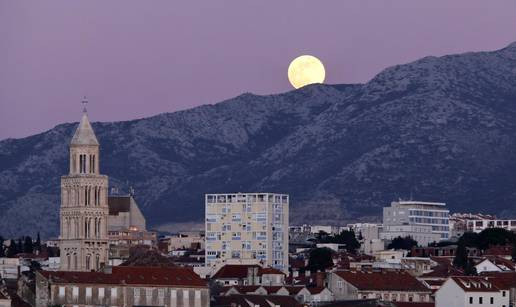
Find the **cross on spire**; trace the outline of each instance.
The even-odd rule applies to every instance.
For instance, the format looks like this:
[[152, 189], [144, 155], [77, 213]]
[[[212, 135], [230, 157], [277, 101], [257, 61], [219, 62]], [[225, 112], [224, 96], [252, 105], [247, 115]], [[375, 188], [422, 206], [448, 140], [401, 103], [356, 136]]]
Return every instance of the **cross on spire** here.
[[87, 113], [87, 109], [86, 107], [88, 103], [88, 101], [86, 97], [87, 96], [84, 96], [81, 102], [83, 105], [83, 113]]

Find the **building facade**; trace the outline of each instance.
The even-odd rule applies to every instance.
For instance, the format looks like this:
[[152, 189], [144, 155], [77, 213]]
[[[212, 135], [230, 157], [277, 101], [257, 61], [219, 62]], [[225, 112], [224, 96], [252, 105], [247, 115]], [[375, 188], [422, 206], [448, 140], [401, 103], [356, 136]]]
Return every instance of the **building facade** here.
[[189, 269], [185, 268], [127, 267], [113, 267], [111, 272], [58, 272], [40, 271], [36, 272], [36, 306], [140, 306], [205, 307], [210, 305], [209, 289], [206, 282]]
[[446, 207], [445, 203], [413, 201], [399, 201], [395, 202], [392, 202], [390, 207], [383, 207], [383, 225], [422, 225], [431, 226], [432, 232], [440, 235], [441, 240], [445, 240], [449, 238], [450, 234], [449, 223], [449, 211]]
[[385, 225], [382, 229], [380, 233], [380, 239], [387, 240], [392, 240], [398, 237], [403, 237], [401, 238], [410, 237], [416, 241], [417, 241], [419, 246], [427, 246], [429, 243], [441, 241], [441, 234], [433, 232], [432, 226], [428, 225], [410, 224], [408, 225]]
[[261, 193], [237, 193], [233, 194], [206, 194], [205, 200], [206, 265], [210, 267], [219, 267], [227, 263], [238, 264], [245, 264], [258, 263], [278, 269], [284, 272], [288, 271], [288, 236], [289, 196], [285, 194]]
[[516, 231], [516, 219], [498, 219], [496, 216], [483, 214], [461, 213], [453, 213], [450, 218], [450, 224], [452, 227], [452, 231], [459, 236], [466, 232], [474, 232], [479, 233], [485, 229], [494, 228], [500, 228], [505, 229], [511, 231]]
[[453, 276], [448, 278], [435, 294], [435, 307], [445, 307], [454, 306], [458, 307], [465, 306], [471, 307], [492, 306], [509, 307], [509, 289], [500, 288], [490, 281], [481, 277], [465, 276]]
[[86, 112], [84, 112], [80, 123], [70, 143], [69, 162], [69, 174], [61, 178], [60, 238], [60, 258], [61, 270], [78, 271], [85, 271], [96, 270], [108, 262], [108, 233], [107, 229], [108, 219], [108, 177], [100, 174], [99, 165], [100, 167], [99, 144], [90, 123]]
[[431, 302], [431, 291], [427, 288], [414, 277], [407, 273], [389, 270], [385, 271], [366, 271], [333, 271], [328, 276], [328, 288], [334, 294], [335, 300], [349, 300], [372, 299], [377, 299], [394, 302]]

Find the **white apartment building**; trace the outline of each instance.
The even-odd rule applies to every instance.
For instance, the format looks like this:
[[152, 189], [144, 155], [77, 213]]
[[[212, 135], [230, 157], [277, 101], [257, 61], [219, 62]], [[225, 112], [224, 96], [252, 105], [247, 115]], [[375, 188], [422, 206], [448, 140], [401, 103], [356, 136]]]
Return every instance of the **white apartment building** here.
[[485, 229], [492, 228], [502, 228], [511, 231], [516, 231], [516, 219], [498, 219], [496, 216], [483, 214], [461, 213], [455, 213], [450, 216], [450, 224], [452, 227], [452, 231], [458, 235], [460, 235], [466, 231], [479, 233]]
[[275, 268], [285, 272], [288, 272], [288, 236], [289, 196], [285, 194], [263, 193], [235, 193], [231, 194], [205, 194], [206, 267], [217, 267], [227, 264], [249, 264], [256, 263]]
[[490, 281], [487, 280], [480, 277], [466, 276], [453, 276], [448, 278], [435, 294], [435, 307], [459, 307], [464, 306], [473, 307], [490, 306], [509, 307], [509, 289], [499, 288]]
[[433, 242], [437, 242], [441, 240], [441, 234], [432, 231], [432, 226], [429, 225], [411, 224], [408, 225], [385, 225], [382, 229], [380, 233], [380, 239], [385, 240], [392, 240], [398, 237], [410, 237], [416, 241], [417, 241], [419, 246], [428, 246], [428, 244]]
[[383, 207], [383, 225], [426, 225], [432, 227], [432, 232], [440, 235], [441, 240], [448, 239], [450, 234], [449, 225], [449, 211], [446, 207], [445, 203], [413, 201], [396, 201], [391, 203], [391, 207]]

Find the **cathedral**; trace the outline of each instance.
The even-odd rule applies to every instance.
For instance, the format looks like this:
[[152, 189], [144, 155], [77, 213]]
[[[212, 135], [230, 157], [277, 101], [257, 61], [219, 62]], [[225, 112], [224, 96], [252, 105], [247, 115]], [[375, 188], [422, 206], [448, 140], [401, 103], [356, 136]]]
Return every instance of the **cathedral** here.
[[97, 270], [108, 262], [108, 176], [100, 174], [99, 164], [99, 144], [88, 118], [86, 109], [71, 141], [69, 151], [69, 174], [61, 178], [60, 236], [60, 269], [64, 271], [86, 271]]

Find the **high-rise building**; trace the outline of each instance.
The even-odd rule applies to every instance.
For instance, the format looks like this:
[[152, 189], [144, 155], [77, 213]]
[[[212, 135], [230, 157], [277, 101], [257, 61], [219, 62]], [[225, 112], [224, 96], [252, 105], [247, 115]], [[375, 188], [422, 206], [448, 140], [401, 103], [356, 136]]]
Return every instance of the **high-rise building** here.
[[99, 144], [89, 121], [86, 111], [84, 111], [81, 121], [70, 143], [69, 164], [69, 174], [61, 178], [60, 238], [60, 260], [61, 270], [74, 271], [89, 271], [98, 269], [108, 261], [108, 234], [107, 230], [108, 218], [108, 177], [99, 173]]
[[413, 201], [396, 201], [391, 203], [391, 207], [383, 207], [383, 225], [424, 225], [431, 226], [432, 233], [436, 233], [440, 235], [441, 240], [449, 239], [449, 211], [446, 207], [446, 203]]
[[216, 267], [226, 264], [245, 264], [260, 263], [265, 266], [269, 266], [286, 272], [288, 268], [288, 234], [289, 196], [284, 194], [264, 193], [237, 193], [233, 194], [205, 194], [205, 206], [206, 256], [206, 266], [211, 267]]

